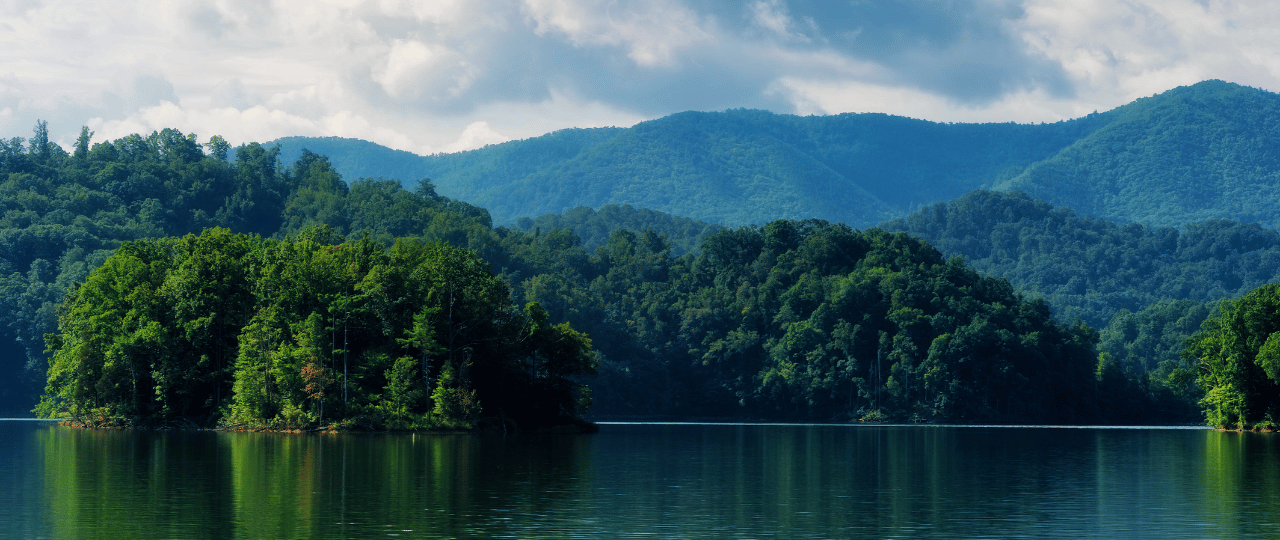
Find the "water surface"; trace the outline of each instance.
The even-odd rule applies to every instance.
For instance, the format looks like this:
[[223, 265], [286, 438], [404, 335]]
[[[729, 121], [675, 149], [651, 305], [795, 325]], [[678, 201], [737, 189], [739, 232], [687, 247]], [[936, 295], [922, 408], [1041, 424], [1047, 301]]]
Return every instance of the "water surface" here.
[[22, 538], [574, 538], [1251, 538], [1275, 537], [1280, 509], [1280, 446], [1276, 435], [1179, 429], [1042, 428], [903, 426], [608, 424], [595, 435], [518, 436], [351, 434], [338, 435], [82, 430], [35, 422], [0, 421], [0, 509], [0, 532]]

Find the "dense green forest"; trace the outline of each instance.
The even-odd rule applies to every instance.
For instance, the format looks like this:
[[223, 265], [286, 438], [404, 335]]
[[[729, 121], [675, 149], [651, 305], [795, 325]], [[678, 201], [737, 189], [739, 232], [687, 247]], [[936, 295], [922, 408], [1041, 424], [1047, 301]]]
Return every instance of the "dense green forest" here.
[[1280, 139], [1280, 95], [1220, 81], [1208, 81], [1135, 101], [1110, 112], [1115, 120], [1046, 160], [1032, 165], [1021, 173], [993, 186], [997, 190], [1015, 189], [1079, 212], [1121, 222], [1136, 222], [1154, 226], [1177, 226], [1216, 219], [1230, 219], [1280, 228], [1280, 210], [1274, 202], [1280, 199], [1280, 155], [1275, 150], [1275, 141]]
[[1182, 398], [1165, 405], [1187, 411], [1203, 388], [1195, 382], [1196, 360], [1182, 355], [1185, 342], [1200, 330], [1200, 325], [1214, 314], [1219, 301], [1241, 297], [1264, 284], [1280, 282], [1280, 233], [1254, 224], [1217, 220], [1190, 224], [1181, 229], [1117, 224], [1097, 218], [1079, 216], [1073, 211], [1030, 198], [1026, 194], [977, 191], [950, 202], [932, 205], [905, 217], [882, 224], [884, 228], [920, 236], [946, 254], [963, 256], [976, 270], [1007, 279], [1024, 293], [1042, 297], [1052, 306], [1058, 320], [1082, 319], [1100, 330], [1099, 353], [1134, 383], [1165, 389]]
[[946, 254], [963, 256], [976, 270], [1008, 279], [1019, 290], [1046, 298], [1063, 321], [1079, 317], [1095, 327], [1103, 327], [1122, 310], [1140, 311], [1163, 300], [1188, 300], [1209, 302], [1238, 297], [1263, 284], [1280, 281], [1280, 232], [1257, 225], [1219, 219], [1190, 224], [1181, 230], [1132, 224], [1121, 225], [1098, 218], [1080, 216], [1069, 208], [1056, 207], [1018, 192], [976, 191], [953, 201], [931, 205], [905, 217], [881, 224], [886, 230], [903, 231], [921, 237]]
[[584, 248], [589, 252], [605, 245], [614, 230], [623, 229], [636, 233], [652, 230], [666, 237], [672, 244], [673, 254], [697, 253], [701, 246], [712, 234], [724, 230], [722, 226], [645, 209], [637, 209], [627, 205], [606, 205], [596, 210], [586, 207], [577, 207], [560, 214], [547, 214], [534, 218], [522, 218], [510, 227], [527, 233], [541, 230], [566, 229], [578, 236]]
[[[710, 238], [697, 259], [687, 256], [664, 269], [651, 263], [651, 278], [622, 289], [635, 293], [604, 298], [604, 312], [621, 312], [641, 348], [630, 358], [607, 355], [597, 393], [626, 393], [608, 413], [667, 414], [691, 410], [709, 415], [754, 417], [781, 420], [1018, 421], [1075, 422], [1105, 418], [1093, 398], [1095, 333], [1085, 325], [1063, 326], [1052, 321], [1047, 305], [1022, 300], [1004, 280], [980, 277], [957, 259], [946, 260], [929, 245], [906, 235], [873, 230], [864, 233], [819, 221], [775, 221], [764, 227], [725, 231]], [[669, 371], [677, 387], [636, 392], [635, 384], [647, 379], [636, 368], [656, 363], [647, 369]], [[631, 248], [630, 236], [625, 234], [598, 258]], [[653, 254], [653, 247], [636, 252]]]
[[211, 228], [196, 236], [127, 242], [67, 295], [56, 333], [47, 338], [51, 353], [47, 393], [40, 412], [91, 425], [164, 425], [178, 422], [292, 429], [320, 424], [395, 429], [471, 426], [490, 418], [519, 429], [577, 424], [590, 395], [573, 377], [595, 372], [590, 339], [564, 324], [552, 325], [538, 304], [529, 304], [522, 313], [512, 305], [507, 287], [474, 253], [438, 242], [398, 241], [389, 249], [370, 239], [335, 245], [331, 228], [305, 230], [296, 240], [272, 241]]
[[[387, 324], [371, 308], [358, 312], [364, 341], [335, 345], [335, 297], [318, 295], [286, 314], [258, 291], [236, 321], [221, 324], [216, 347], [186, 328], [211, 328], [211, 317], [183, 324], [177, 283], [190, 252], [206, 237], [224, 238], [241, 251], [209, 257], [246, 262], [245, 289], [256, 290], [265, 254], [307, 251], [381, 260], [406, 249], [460, 249], [491, 273], [490, 290], [505, 298], [503, 315], [532, 328], [590, 339], [599, 374], [589, 379], [569, 378], [560, 388], [588, 382], [595, 415], [830, 420], [1108, 422], [1193, 421], [1200, 391], [1193, 359], [1177, 358], [1179, 345], [1214, 308], [1206, 302], [1241, 294], [1266, 272], [1276, 234], [1256, 226], [1212, 221], [1180, 231], [1088, 220], [1020, 194], [977, 193], [890, 224], [913, 232], [862, 231], [820, 220], [784, 220], [732, 229], [618, 205], [523, 220], [514, 227], [495, 227], [487, 210], [439, 195], [427, 179], [406, 191], [398, 181], [365, 178], [348, 183], [326, 157], [307, 151], [284, 167], [277, 148], [251, 144], [232, 149], [217, 136], [200, 145], [195, 137], [170, 130], [91, 144], [87, 129], [71, 153], [49, 142], [42, 123], [31, 138], [4, 141], [3, 299], [8, 348], [26, 354], [5, 356], [8, 372], [27, 374], [5, 380], [6, 400], [29, 408], [43, 384], [47, 344], [56, 359], [72, 358], [86, 335], [75, 308], [98, 272], [149, 256], [144, 287], [150, 321], [170, 321], [163, 336], [144, 330], [140, 316], [103, 327], [115, 332], [96, 353], [120, 366], [158, 339], [176, 351], [204, 350], [216, 368], [202, 380], [203, 401], [135, 374], [89, 372], [105, 383], [67, 383], [66, 370], [52, 372], [45, 410], [60, 407], [87, 415], [136, 415], [158, 421], [227, 419], [268, 424], [318, 420], [323, 402], [330, 419], [403, 426], [425, 422], [447, 363], [438, 353], [422, 353], [411, 406], [392, 405], [389, 378], [408, 353], [406, 317]], [[299, 398], [297, 372], [308, 349], [333, 364], [340, 350], [362, 367], [342, 378], [358, 397], [338, 407], [328, 386], [323, 399]], [[250, 326], [276, 338], [259, 358], [266, 396], [249, 415], [235, 397], [243, 342]], [[500, 398], [478, 398], [485, 410], [453, 417], [500, 423], [515, 417]], [[376, 263], [323, 283], [357, 295]], [[537, 355], [509, 344], [494, 366], [527, 366]], [[113, 404], [68, 401], [86, 388], [115, 397]], [[1067, 275], [1061, 283], [1017, 264], [1045, 261], [1044, 275]], [[1028, 301], [1018, 290], [1049, 299]], [[327, 331], [328, 348], [316, 342]]]
[[512, 224], [521, 217], [562, 213], [572, 208], [626, 204], [725, 225], [762, 224], [777, 218], [818, 218], [864, 228], [976, 189], [1021, 190], [1040, 200], [1113, 221], [1173, 227], [1223, 218], [1280, 228], [1280, 210], [1266, 202], [1278, 199], [1277, 156], [1271, 143], [1278, 138], [1280, 95], [1220, 81], [1207, 81], [1139, 100], [1113, 110], [1053, 124], [951, 124], [874, 114], [798, 117], [751, 110], [681, 113], [623, 128], [571, 129], [460, 153], [417, 156], [350, 139], [287, 138], [279, 141], [287, 163], [297, 158], [304, 147], [330, 156], [344, 177], [432, 178], [441, 193], [488, 208], [498, 225]]
[[57, 331], [57, 307], [74, 283], [81, 283], [124, 242], [197, 233], [206, 228], [220, 226], [236, 232], [281, 238], [322, 222], [344, 233], [355, 229], [388, 246], [396, 236], [414, 236], [465, 245], [467, 235], [492, 234], [488, 213], [473, 206], [435, 195], [429, 183], [421, 183], [417, 193], [406, 192], [394, 181], [362, 180], [348, 186], [325, 159], [307, 151], [289, 167], [280, 166], [278, 148], [251, 143], [234, 149], [218, 136], [199, 144], [195, 137], [171, 129], [91, 144], [92, 133], [85, 128], [70, 153], [48, 139], [46, 124], [39, 123], [30, 139], [16, 137], [0, 142], [0, 203], [3, 207], [0, 230], [0, 368], [8, 376], [0, 380], [0, 410], [12, 415], [25, 412], [44, 386], [46, 360], [44, 335]]

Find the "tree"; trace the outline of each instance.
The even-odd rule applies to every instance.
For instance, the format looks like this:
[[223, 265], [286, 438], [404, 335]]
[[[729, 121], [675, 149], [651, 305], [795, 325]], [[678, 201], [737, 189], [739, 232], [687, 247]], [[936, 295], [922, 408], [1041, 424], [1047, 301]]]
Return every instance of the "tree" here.
[[82, 126], [81, 131], [76, 143], [73, 155], [77, 160], [86, 160], [89, 155], [90, 143], [94, 132], [90, 131], [87, 126]]
[[1223, 301], [1220, 315], [1204, 321], [1201, 332], [1190, 338], [1183, 354], [1197, 366], [1198, 374], [1197, 382], [1207, 391], [1201, 402], [1209, 423], [1224, 428], [1274, 428], [1280, 420], [1280, 302], [1280, 283], [1257, 288], [1238, 301]]
[[47, 162], [51, 154], [50, 144], [48, 136], [47, 122], [39, 119], [33, 129], [34, 134], [30, 142], [30, 152], [36, 159], [37, 163], [43, 163]]
[[230, 149], [230, 145], [221, 135], [214, 135], [203, 145], [208, 151], [210, 156], [220, 161], [227, 161]]

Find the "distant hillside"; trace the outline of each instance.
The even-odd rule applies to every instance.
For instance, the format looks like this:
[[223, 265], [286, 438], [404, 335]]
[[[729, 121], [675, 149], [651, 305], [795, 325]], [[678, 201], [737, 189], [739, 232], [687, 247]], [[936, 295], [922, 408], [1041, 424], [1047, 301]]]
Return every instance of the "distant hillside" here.
[[487, 208], [497, 224], [510, 224], [522, 217], [562, 213], [572, 208], [624, 204], [730, 226], [787, 218], [817, 218], [865, 227], [977, 189], [1020, 190], [1036, 198], [1114, 221], [1176, 227], [1212, 218], [1280, 225], [1280, 95], [1220, 81], [1207, 81], [1070, 121], [1039, 125], [938, 123], [879, 114], [850, 114], [802, 117], [750, 110], [681, 113], [623, 128], [571, 129], [455, 154], [417, 156], [350, 139], [287, 138], [279, 141], [285, 163], [306, 148], [329, 157], [346, 179], [377, 176], [411, 182], [430, 177], [440, 194]]
[[363, 178], [377, 178], [401, 180], [403, 184], [411, 188], [424, 177], [424, 157], [410, 152], [392, 149], [365, 140], [334, 137], [285, 137], [265, 144], [264, 146], [280, 145], [280, 162], [287, 165], [296, 162], [301, 156], [304, 149], [329, 158], [330, 162], [349, 184]]
[[1106, 114], [1048, 125], [986, 124], [944, 124], [878, 114], [848, 114], [820, 117], [802, 117], [749, 110], [734, 110], [717, 113], [686, 112], [626, 128], [568, 129], [531, 139], [500, 144], [462, 153], [417, 157], [396, 151], [373, 152], [363, 140], [292, 138], [278, 140], [285, 162], [306, 148], [329, 157], [346, 179], [376, 176], [412, 181], [431, 177], [439, 193], [487, 208], [497, 224], [511, 223], [521, 217], [560, 213], [578, 206], [598, 208], [607, 204], [627, 204], [726, 225], [757, 224], [778, 218], [817, 218], [864, 227], [905, 213], [920, 205], [955, 197], [1017, 173], [1033, 163], [1049, 157], [1107, 122]]
[[512, 227], [523, 232], [534, 232], [538, 230], [569, 229], [581, 239], [582, 247], [590, 254], [607, 243], [614, 230], [623, 229], [639, 234], [649, 230], [664, 235], [672, 245], [672, 253], [677, 256], [687, 253], [696, 253], [707, 238], [725, 228], [721, 226], [646, 209], [636, 209], [628, 205], [606, 205], [597, 211], [587, 207], [573, 208], [563, 214], [547, 214], [534, 218], [522, 218]]
[[1061, 320], [1082, 319], [1100, 329], [1122, 310], [1138, 312], [1165, 300], [1189, 300], [1204, 302], [1237, 297], [1263, 284], [1280, 281], [1280, 232], [1257, 225], [1219, 219], [1189, 224], [1182, 230], [1150, 227], [1134, 224], [1121, 225], [1098, 218], [1081, 216], [1066, 208], [1052, 205], [1020, 193], [977, 191], [946, 203], [935, 204], [904, 217], [880, 225], [887, 230], [906, 232], [924, 239], [946, 255], [962, 255], [977, 271], [1008, 279], [1015, 288], [1031, 296], [1043, 296]]
[[994, 185], [998, 189], [1017, 189], [1035, 197], [1088, 214], [1116, 221], [1130, 221], [1158, 226], [1175, 226], [1212, 219], [1232, 219], [1280, 228], [1280, 140], [1280, 95], [1220, 81], [1208, 81], [1141, 99], [1112, 111], [1115, 119], [1047, 160], [1030, 166], [1023, 173]]

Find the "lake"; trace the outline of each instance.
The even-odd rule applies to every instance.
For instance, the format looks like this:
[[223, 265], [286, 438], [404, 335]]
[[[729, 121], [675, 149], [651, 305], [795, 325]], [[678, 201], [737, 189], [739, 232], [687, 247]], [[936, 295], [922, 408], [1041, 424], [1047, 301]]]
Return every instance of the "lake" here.
[[531, 435], [279, 434], [82, 430], [31, 421], [0, 421], [0, 536], [28, 538], [1127, 538], [1276, 538], [1280, 512], [1280, 434], [1221, 433], [1203, 429], [777, 425], [606, 424], [594, 435]]

